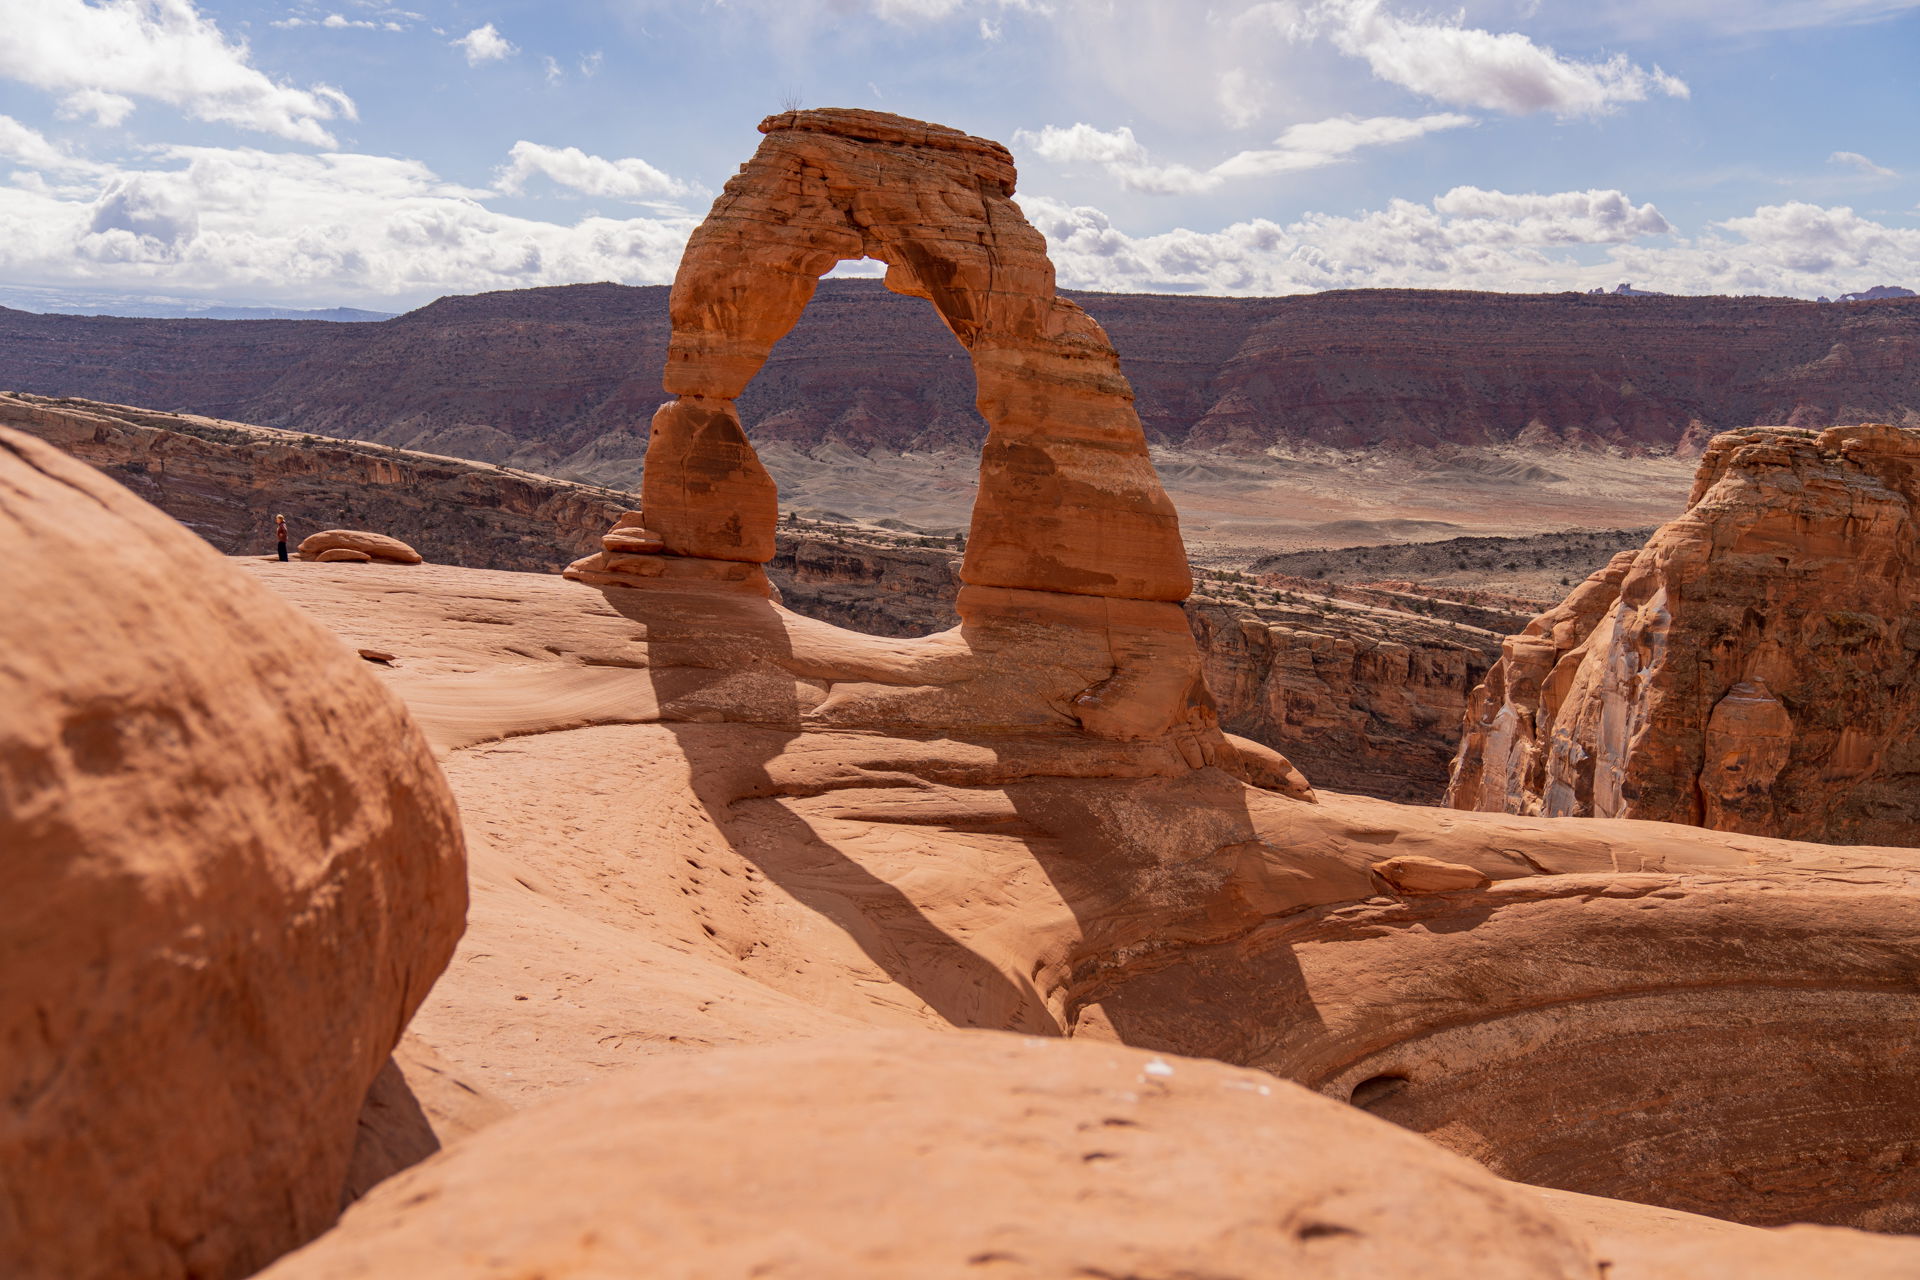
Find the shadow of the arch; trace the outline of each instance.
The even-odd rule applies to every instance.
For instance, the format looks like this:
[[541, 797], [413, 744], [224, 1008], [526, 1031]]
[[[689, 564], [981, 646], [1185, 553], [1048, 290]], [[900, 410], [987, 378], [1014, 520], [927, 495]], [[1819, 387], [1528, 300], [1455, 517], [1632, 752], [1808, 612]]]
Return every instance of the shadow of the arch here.
[[787, 630], [788, 616], [767, 600], [740, 593], [674, 593], [613, 587], [602, 590], [611, 607], [647, 627], [650, 679], [663, 720], [687, 761], [692, 791], [735, 853], [796, 901], [843, 931], [880, 971], [950, 1024], [1054, 1035], [1061, 1031], [1030, 983], [1020, 982], [934, 923], [908, 895], [826, 841], [781, 801], [795, 789], [771, 767], [805, 731], [803, 695], [811, 693], [819, 660], [796, 654]]

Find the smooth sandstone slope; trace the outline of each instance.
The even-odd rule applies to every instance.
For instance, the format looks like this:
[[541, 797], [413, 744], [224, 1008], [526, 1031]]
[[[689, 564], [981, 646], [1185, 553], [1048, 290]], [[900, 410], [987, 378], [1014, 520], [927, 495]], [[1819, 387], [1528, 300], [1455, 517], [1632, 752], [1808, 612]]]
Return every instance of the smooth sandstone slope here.
[[0, 1272], [19, 1277], [240, 1277], [328, 1227], [338, 1210], [364, 1097], [460, 936], [467, 889], [459, 822], [447, 785], [403, 708], [335, 638], [242, 575], [183, 528], [86, 466], [36, 440], [0, 428], [0, 553], [11, 608], [0, 622], [0, 842], [8, 880], [0, 901]]
[[357, 1280], [364, 1277], [661, 1277], [861, 1277], [1284, 1276], [1310, 1280], [1414, 1275], [1481, 1280], [1598, 1280], [1587, 1243], [1523, 1190], [1371, 1118], [1255, 1072], [1115, 1047], [952, 1031], [859, 1036], [680, 1058], [605, 1081], [497, 1126], [457, 1150], [382, 1187], [325, 1239], [267, 1272], [269, 1280]]
[[[469, 827], [475, 899], [462, 949], [414, 1025], [420, 1036], [478, 1083], [522, 1105], [661, 1054], [889, 1027], [969, 1026], [1112, 1040], [1264, 1068], [1407, 1125], [1509, 1177], [1768, 1224], [1809, 1219], [1895, 1229], [1915, 1224], [1915, 1066], [1901, 1048], [1920, 1027], [1907, 958], [1920, 937], [1920, 868], [1909, 850], [1819, 847], [1647, 822], [1545, 819], [1421, 809], [1321, 791], [1315, 804], [1256, 789], [1154, 744], [1101, 741], [1056, 709], [1017, 729], [991, 719], [932, 732], [882, 716], [889, 694], [903, 707], [1021, 705], [1036, 692], [1013, 663], [985, 673], [932, 660], [964, 635], [916, 641], [860, 636], [710, 587], [593, 590], [557, 579], [471, 570], [246, 562], [244, 566], [358, 644], [397, 655], [382, 669], [440, 748]], [[1374, 867], [1407, 855], [1475, 869], [1491, 885], [1428, 896], [1395, 891]]]
[[1704, 456], [1687, 514], [1656, 531], [1642, 551], [1622, 554], [1503, 646], [1503, 657], [1472, 697], [1447, 802], [1458, 808], [1562, 816], [1643, 817], [1730, 831], [1842, 842], [1920, 844], [1920, 432], [1883, 424], [1812, 431], [1773, 427], [1719, 435]]

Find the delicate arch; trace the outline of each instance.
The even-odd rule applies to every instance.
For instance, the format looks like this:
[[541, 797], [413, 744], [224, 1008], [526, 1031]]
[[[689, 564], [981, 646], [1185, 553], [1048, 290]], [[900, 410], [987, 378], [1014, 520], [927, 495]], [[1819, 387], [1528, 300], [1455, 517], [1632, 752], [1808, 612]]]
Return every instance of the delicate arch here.
[[829, 109], [785, 113], [762, 121], [763, 143], [726, 188], [687, 245], [671, 294], [672, 338], [664, 388], [678, 397], [655, 414], [643, 481], [644, 520], [673, 555], [760, 563], [772, 558], [777, 514], [774, 485], [741, 428], [734, 402], [800, 315], [823, 275], [839, 262], [869, 257], [887, 264], [886, 285], [895, 292], [927, 299], [973, 358], [979, 410], [989, 425], [962, 578], [971, 585], [1160, 601], [1183, 600], [1192, 587], [1176, 514], [1153, 469], [1129, 388], [1103, 329], [1075, 304], [1058, 296], [1044, 241], [1011, 200], [1016, 171], [1004, 146], [953, 130], [882, 113]]

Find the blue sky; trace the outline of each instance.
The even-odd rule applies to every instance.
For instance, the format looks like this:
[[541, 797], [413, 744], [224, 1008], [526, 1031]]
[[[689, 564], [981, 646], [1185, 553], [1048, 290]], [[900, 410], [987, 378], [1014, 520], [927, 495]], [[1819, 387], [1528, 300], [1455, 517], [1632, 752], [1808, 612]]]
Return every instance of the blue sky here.
[[177, 297], [238, 305], [410, 307], [447, 293], [593, 280], [668, 282], [688, 230], [757, 139], [756, 121], [787, 104], [875, 107], [957, 126], [1013, 146], [1027, 215], [1048, 235], [1064, 284], [1087, 288], [1265, 295], [1375, 285], [1540, 291], [1615, 284], [1686, 293], [1836, 294], [1886, 282], [1920, 287], [1920, 0], [1498, 0], [1436, 10], [1400, 0], [416, 0], [0, 0], [0, 286]]

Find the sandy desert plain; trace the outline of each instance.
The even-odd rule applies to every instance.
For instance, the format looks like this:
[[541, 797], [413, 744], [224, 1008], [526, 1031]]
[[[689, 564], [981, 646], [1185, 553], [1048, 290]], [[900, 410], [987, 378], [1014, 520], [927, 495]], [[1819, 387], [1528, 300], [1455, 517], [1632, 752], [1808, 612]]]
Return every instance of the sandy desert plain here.
[[[877, 111], [782, 112], [685, 250], [636, 502], [598, 424], [559, 463], [501, 429], [498, 458], [448, 458], [450, 436], [337, 440], [171, 402], [128, 408], [126, 384], [37, 373], [0, 398], [0, 536], [11, 605], [0, 662], [0, 1072], [0, 1272], [17, 1277], [1130, 1277], [1482, 1277], [1675, 1280], [1920, 1277], [1920, 422], [1912, 403], [1720, 424], [1679, 441], [1441, 441], [1418, 453], [1307, 439], [1207, 449], [1155, 427], [1093, 307], [1061, 294], [998, 143]], [[749, 442], [746, 392], [835, 262], [868, 257], [969, 354], [985, 439], [972, 449], [870, 458], [833, 440]], [[261, 554], [265, 514], [284, 504], [304, 527], [292, 562]], [[1886, 342], [1919, 344], [1913, 310], [1873, 302]], [[1400, 767], [1433, 772], [1424, 804], [1394, 799]], [[326, 509], [367, 517], [304, 538]]]

